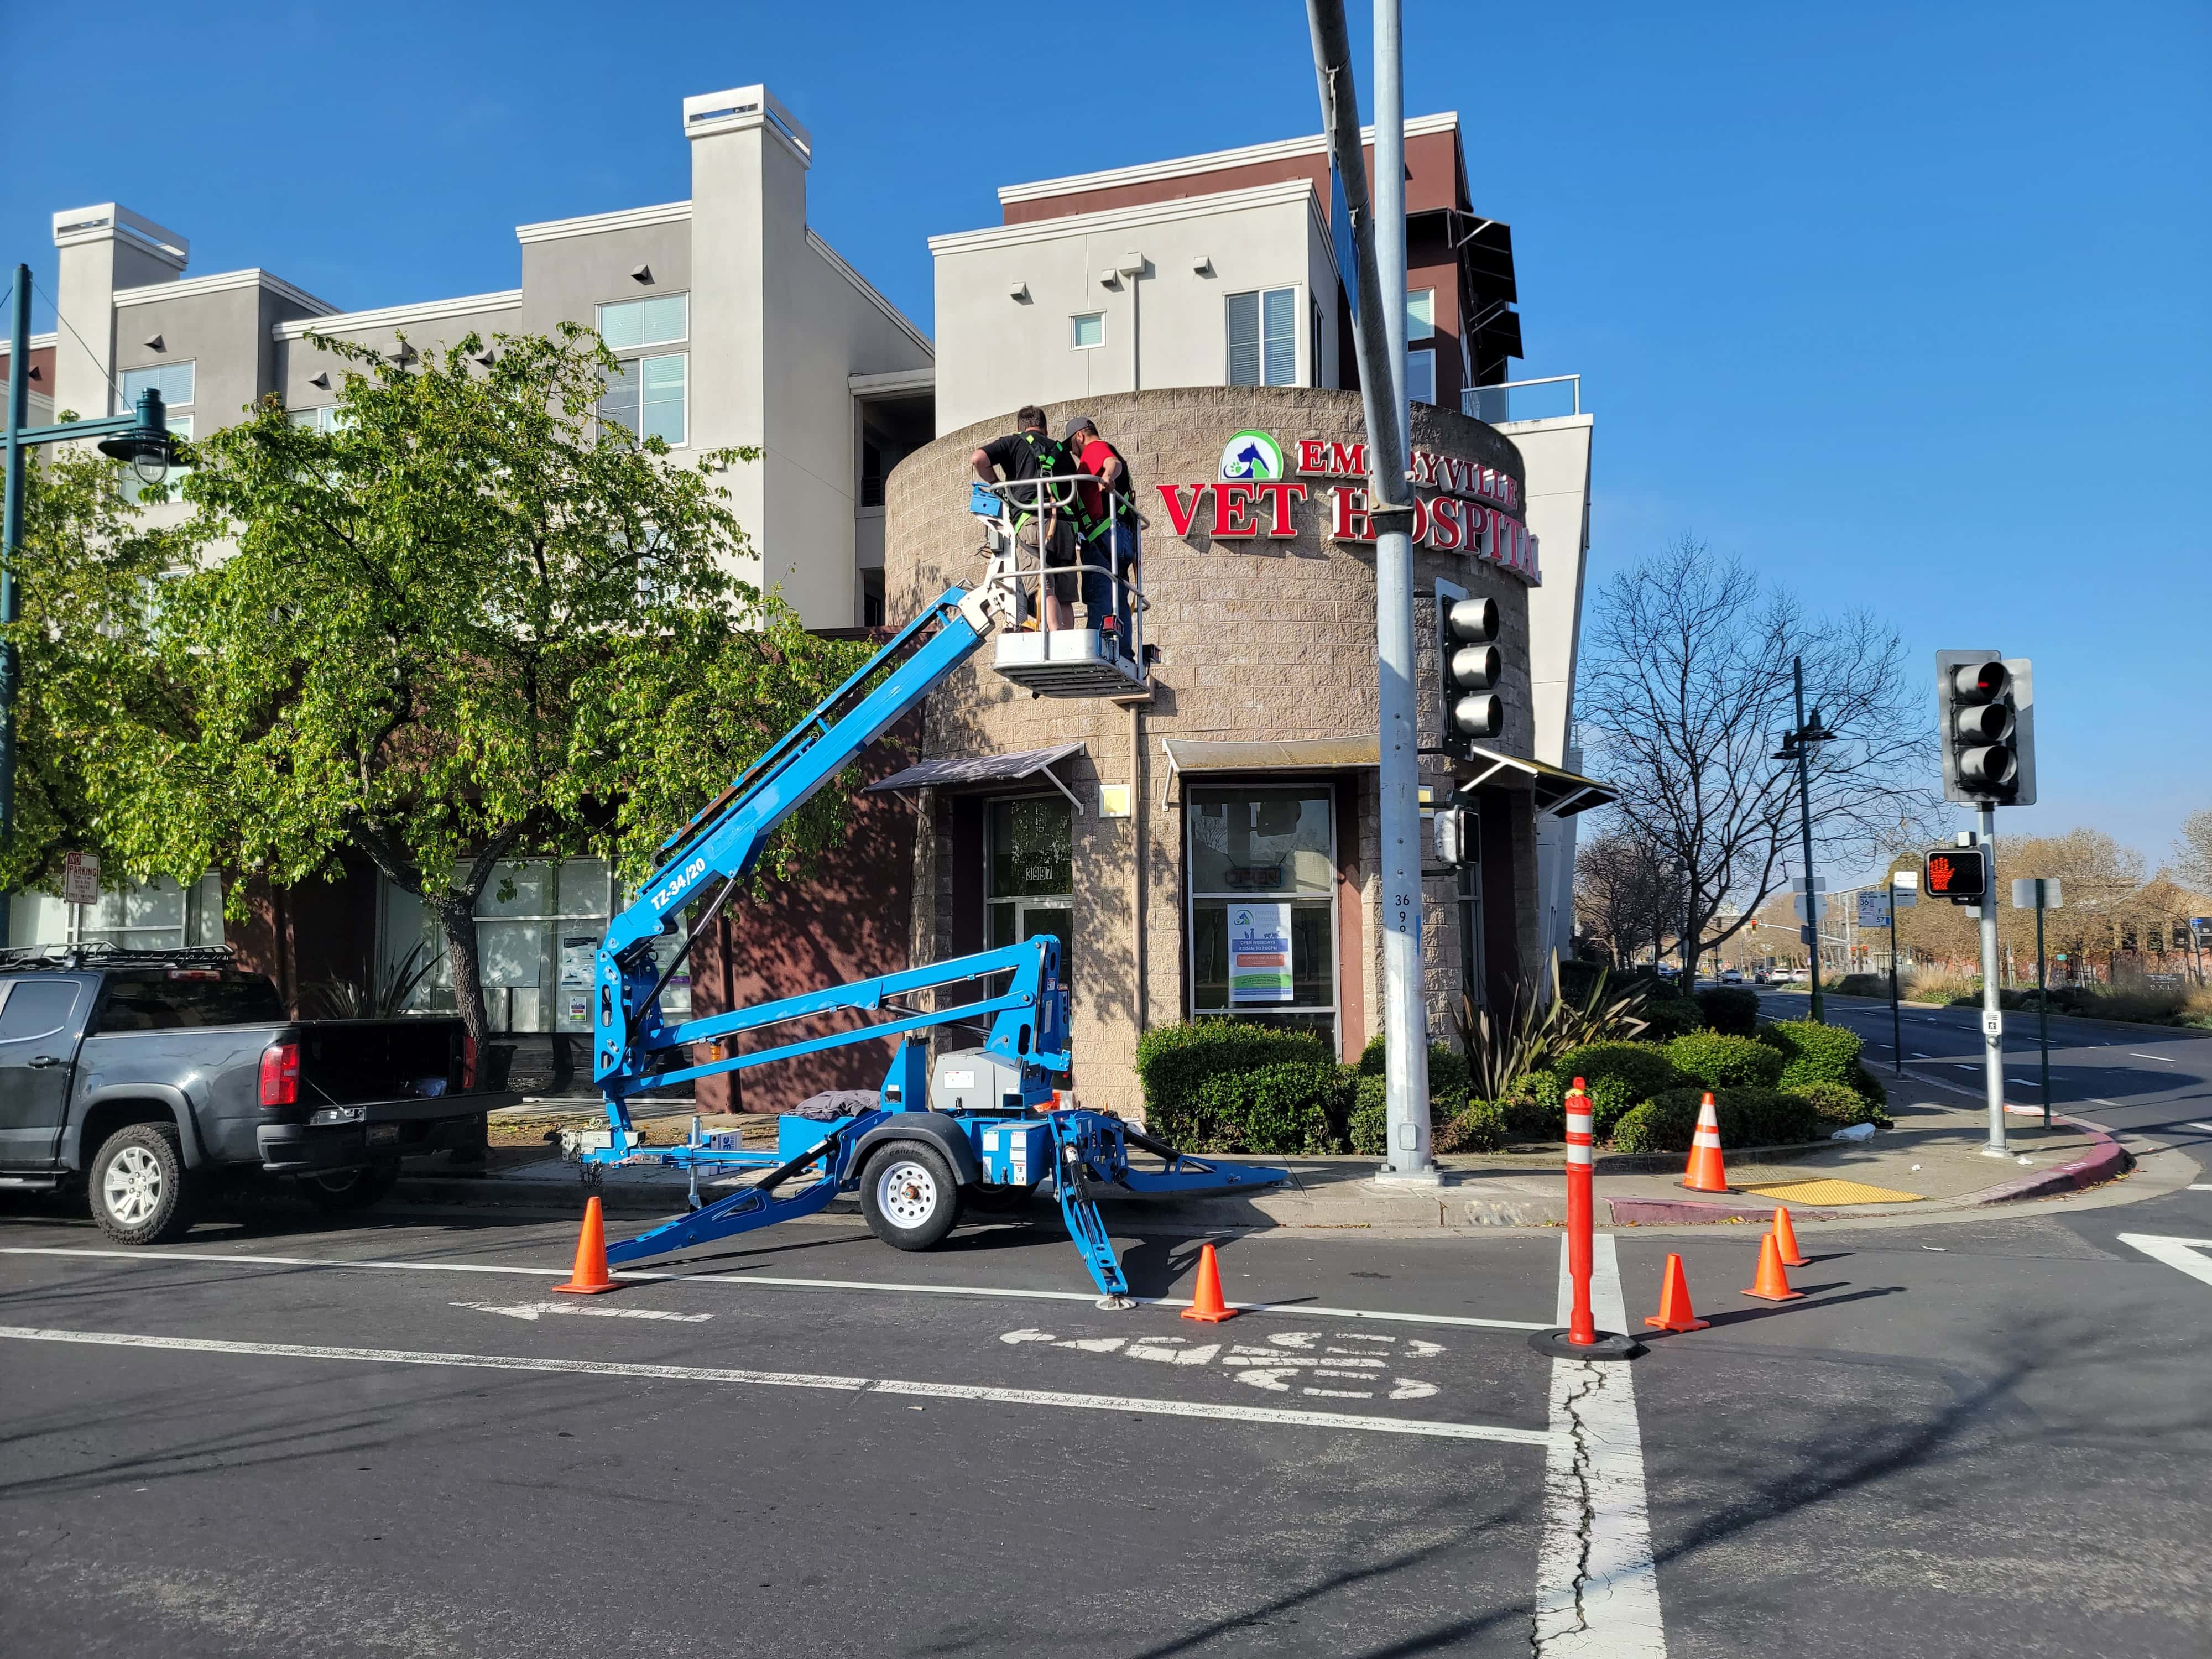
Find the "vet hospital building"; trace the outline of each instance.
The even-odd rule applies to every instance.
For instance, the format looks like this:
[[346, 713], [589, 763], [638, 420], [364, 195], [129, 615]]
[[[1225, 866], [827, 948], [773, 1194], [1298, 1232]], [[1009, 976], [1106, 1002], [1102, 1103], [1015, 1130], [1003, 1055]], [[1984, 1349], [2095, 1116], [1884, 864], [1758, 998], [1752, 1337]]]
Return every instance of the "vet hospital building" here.
[[[815, 881], [726, 908], [676, 991], [702, 1013], [1050, 933], [1061, 939], [1072, 995], [1075, 1093], [1085, 1104], [1135, 1111], [1134, 1049], [1146, 1027], [1212, 1013], [1313, 1027], [1349, 1060], [1380, 1026], [1376, 605], [1361, 411], [1326, 150], [1319, 135], [1000, 190], [1000, 223], [932, 237], [937, 337], [930, 342], [805, 222], [805, 174], [834, 156], [761, 87], [687, 100], [695, 199], [521, 228], [519, 290], [344, 315], [263, 271], [185, 280], [181, 240], [119, 209], [57, 216], [64, 303], [76, 332], [108, 350], [100, 374], [176, 375], [204, 434], [256, 393], [276, 392], [309, 420], [331, 398], [309, 327], [378, 343], [405, 331], [422, 350], [468, 329], [544, 328], [563, 317], [626, 330], [623, 418], [679, 422], [673, 442], [761, 441], [769, 452], [736, 502], [762, 554], [756, 576], [782, 582], [815, 627], [898, 625], [946, 588], [982, 580], [981, 522], [969, 513], [969, 455], [1034, 401], [1061, 428], [1085, 414], [1129, 460], [1142, 512], [1146, 673], [1099, 697], [1040, 696], [997, 671], [987, 644], [867, 765], [849, 842]], [[1581, 772], [1571, 729], [1593, 427], [1574, 376], [1514, 380], [1522, 346], [1510, 233], [1472, 201], [1456, 117], [1407, 121], [1408, 337], [1417, 494], [1416, 623], [1423, 744], [1443, 734], [1436, 598], [1460, 593], [1497, 602], [1504, 726], [1468, 760], [1424, 755], [1424, 797], [1475, 810], [1480, 860], [1424, 872], [1426, 1001], [1439, 1037], [1462, 990], [1494, 1006], [1569, 937], [1575, 814], [1609, 798]], [[604, 866], [575, 860], [488, 890], [481, 927], [494, 1024], [514, 1034], [523, 1087], [589, 1086], [561, 989], [572, 942], [592, 942], [618, 896]], [[424, 935], [422, 915], [362, 869], [331, 888], [262, 896], [233, 940], [290, 996], [320, 972], [387, 974]], [[212, 937], [221, 874], [196, 893], [112, 895], [98, 908], [19, 898], [15, 937]], [[879, 1081], [888, 1044], [703, 1081], [702, 1104], [780, 1108], [819, 1089]], [[1230, 939], [1241, 921], [1279, 933], [1288, 960], [1233, 963]], [[106, 411], [51, 341], [36, 342], [78, 407]], [[143, 932], [165, 903], [176, 936]], [[451, 1006], [434, 981], [416, 1002]]]

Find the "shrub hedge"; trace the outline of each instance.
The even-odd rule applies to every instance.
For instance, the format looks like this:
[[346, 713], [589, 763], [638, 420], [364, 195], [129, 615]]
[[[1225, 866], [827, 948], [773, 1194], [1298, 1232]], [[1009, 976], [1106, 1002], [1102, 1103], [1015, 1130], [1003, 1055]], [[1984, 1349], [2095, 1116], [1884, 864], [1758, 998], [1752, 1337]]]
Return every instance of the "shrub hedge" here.
[[1603, 1138], [1628, 1110], [1680, 1081], [1664, 1049], [1654, 1042], [1613, 1041], [1586, 1044], [1565, 1051], [1551, 1068], [1555, 1078], [1565, 1084], [1579, 1076], [1583, 1079], [1591, 1101], [1594, 1133]]
[[1812, 1083], [1791, 1091], [1811, 1105], [1824, 1130], [1846, 1127], [1869, 1121], [1882, 1127], [1892, 1127], [1892, 1121], [1882, 1106], [1842, 1085], [1830, 1083]]
[[1349, 1114], [1349, 1087], [1343, 1068], [1327, 1061], [1285, 1060], [1241, 1073], [1218, 1073], [1206, 1079], [1197, 1091], [1198, 1133], [1180, 1143], [1195, 1151], [1273, 1154], [1316, 1154], [1336, 1152], [1341, 1144], [1342, 1126]]
[[1748, 1086], [1772, 1089], [1778, 1086], [1786, 1062], [1784, 1056], [1776, 1048], [1747, 1036], [1726, 1035], [1711, 1030], [1692, 1033], [1674, 1039], [1666, 1046], [1665, 1054], [1683, 1079], [1709, 1089]]
[[[1468, 1097], [1471, 1074], [1464, 1054], [1458, 1049], [1442, 1043], [1431, 1044], [1429, 1055], [1429, 1091], [1432, 1106], [1443, 1104], [1455, 1115]], [[1384, 1039], [1380, 1034], [1370, 1039], [1356, 1066], [1361, 1078], [1384, 1076], [1386, 1065]]]
[[1856, 1034], [1846, 1029], [1809, 1020], [1776, 1022], [1760, 1029], [1758, 1037], [1785, 1055], [1785, 1061], [1778, 1086], [1788, 1090], [1816, 1082], [1831, 1082], [1853, 1087], [1856, 1074], [1863, 1073], [1859, 1063], [1863, 1044]]
[[1436, 1131], [1432, 1148], [1438, 1153], [1497, 1151], [1504, 1146], [1510, 1137], [1507, 1114], [1501, 1103], [1471, 1099], [1463, 1112]]
[[1563, 1098], [1564, 1086], [1555, 1073], [1548, 1068], [1538, 1068], [1524, 1074], [1516, 1082], [1506, 1098], [1498, 1103], [1505, 1111], [1509, 1128], [1516, 1139], [1532, 1140], [1561, 1140], [1565, 1133]]
[[1888, 981], [1886, 974], [1863, 973], [1851, 973], [1843, 976], [1834, 988], [1838, 994], [1887, 1000], [1888, 994]]
[[1388, 1152], [1387, 1100], [1387, 1080], [1383, 1076], [1359, 1074], [1355, 1068], [1354, 1103], [1349, 1117], [1348, 1141], [1352, 1153], [1369, 1157], [1382, 1157]]
[[1731, 1036], [1751, 1036], [1757, 1029], [1759, 1006], [1756, 992], [1742, 987], [1712, 987], [1696, 993], [1695, 1002], [1703, 1017], [1703, 1024], [1711, 1030]]
[[[1316, 1032], [1278, 1030], [1244, 1021], [1213, 1018], [1152, 1028], [1139, 1041], [1136, 1066], [1145, 1101], [1146, 1127], [1151, 1133], [1193, 1151], [1230, 1151], [1229, 1139], [1249, 1139], [1249, 1126], [1240, 1117], [1224, 1121], [1218, 1115], [1248, 1113], [1260, 1106], [1257, 1091], [1208, 1088], [1217, 1079], [1238, 1079], [1284, 1065], [1309, 1067], [1301, 1074], [1319, 1088], [1319, 1071], [1330, 1073], [1330, 1088], [1314, 1102], [1326, 1114], [1337, 1113], [1336, 1133], [1343, 1133], [1344, 1097], [1325, 1041]], [[1287, 1077], [1271, 1080], [1260, 1134], [1273, 1137]]]
[[[1713, 1091], [1723, 1146], [1750, 1146], [1808, 1140], [1823, 1131], [1821, 1117], [1812, 1103], [1800, 1096], [1765, 1087], [1736, 1087]], [[1705, 1091], [1698, 1087], [1668, 1090], [1634, 1109], [1616, 1125], [1612, 1138], [1612, 1149], [1621, 1153], [1687, 1152]]]
[[1663, 984], [1655, 983], [1655, 992], [1636, 1015], [1647, 1024], [1642, 1037], [1646, 1041], [1662, 1042], [1701, 1028], [1705, 1022], [1704, 1013], [1697, 1003], [1690, 999], [1672, 994]]

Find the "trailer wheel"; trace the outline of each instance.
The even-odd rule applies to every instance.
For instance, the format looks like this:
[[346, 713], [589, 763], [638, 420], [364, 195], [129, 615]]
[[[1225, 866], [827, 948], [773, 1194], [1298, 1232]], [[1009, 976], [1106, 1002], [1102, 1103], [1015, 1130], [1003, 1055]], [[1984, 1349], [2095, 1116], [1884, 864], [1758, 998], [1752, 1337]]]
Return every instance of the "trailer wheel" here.
[[878, 1238], [897, 1249], [909, 1252], [931, 1249], [942, 1241], [958, 1222], [962, 1192], [948, 1161], [939, 1149], [921, 1141], [899, 1140], [882, 1146], [869, 1161], [860, 1184], [862, 1208], [869, 1227]]
[[182, 1235], [192, 1223], [192, 1209], [176, 1129], [167, 1124], [137, 1123], [120, 1129], [105, 1141], [94, 1158], [88, 1180], [89, 1207], [100, 1230], [113, 1240], [130, 1246], [163, 1243]]

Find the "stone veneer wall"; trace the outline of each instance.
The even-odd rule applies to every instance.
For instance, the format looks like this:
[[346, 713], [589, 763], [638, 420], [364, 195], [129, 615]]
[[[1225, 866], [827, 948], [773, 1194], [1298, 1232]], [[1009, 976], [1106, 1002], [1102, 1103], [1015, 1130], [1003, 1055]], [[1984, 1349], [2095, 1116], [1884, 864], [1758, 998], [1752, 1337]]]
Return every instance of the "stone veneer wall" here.
[[[1151, 525], [1144, 539], [1145, 640], [1159, 649], [1153, 702], [1138, 714], [1143, 750], [1132, 760], [1132, 711], [1109, 701], [1038, 699], [994, 673], [988, 645], [928, 701], [923, 753], [933, 757], [988, 755], [1080, 740], [1085, 749], [1058, 769], [1085, 805], [1073, 832], [1075, 930], [1073, 1012], [1077, 1091], [1085, 1103], [1141, 1113], [1132, 1065], [1140, 1029], [1185, 1018], [1181, 784], [1168, 775], [1161, 739], [1339, 738], [1375, 732], [1377, 725], [1372, 547], [1330, 542], [1327, 480], [1297, 510], [1301, 533], [1293, 540], [1214, 541], [1210, 505], [1200, 509], [1186, 540], [1172, 537], [1155, 486], [1216, 480], [1223, 445], [1240, 429], [1265, 429], [1291, 453], [1302, 436], [1351, 443], [1364, 433], [1358, 394], [1322, 389], [1224, 387], [1115, 394], [1048, 410], [1055, 434], [1075, 413], [1089, 414], [1132, 465]], [[901, 462], [887, 483], [887, 614], [907, 618], [954, 583], [969, 586], [982, 575], [979, 529], [966, 510], [970, 452], [1014, 426], [1011, 415], [947, 434]], [[1526, 590], [1518, 579], [1463, 555], [1416, 549], [1416, 590], [1425, 598], [1438, 577], [1498, 600], [1504, 617], [1505, 751], [1531, 752]], [[956, 955], [951, 800], [938, 790], [928, 811], [933, 834], [916, 837], [912, 961]], [[1339, 988], [1354, 1030], [1376, 1030], [1380, 968], [1375, 774], [1368, 769], [1339, 798], [1357, 799], [1361, 981]], [[1449, 1041], [1449, 1010], [1461, 991], [1456, 882], [1440, 871], [1424, 880], [1428, 1000], [1431, 1032]], [[1499, 807], [1512, 842], [1514, 915], [1504, 938], [1491, 929], [1493, 986], [1504, 943], [1522, 963], [1534, 958], [1538, 927], [1534, 821], [1526, 795], [1510, 796]], [[1413, 442], [1523, 477], [1517, 451], [1492, 428], [1448, 410], [1417, 409]], [[1416, 604], [1423, 738], [1439, 728], [1432, 605]], [[1134, 817], [1102, 821], [1097, 815], [1100, 783], [1136, 783]], [[1139, 985], [1133, 919], [1139, 843], [1143, 848], [1144, 973]]]

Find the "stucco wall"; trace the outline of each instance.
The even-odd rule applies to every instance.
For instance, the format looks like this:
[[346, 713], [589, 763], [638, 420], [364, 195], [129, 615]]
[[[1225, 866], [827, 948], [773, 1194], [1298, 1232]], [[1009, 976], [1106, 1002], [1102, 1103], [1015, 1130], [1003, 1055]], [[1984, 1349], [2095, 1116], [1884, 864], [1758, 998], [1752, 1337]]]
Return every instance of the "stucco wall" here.
[[[1305, 435], [1349, 442], [1364, 431], [1358, 396], [1324, 389], [1182, 388], [1094, 398], [1081, 404], [1132, 462], [1152, 523], [1146, 538], [1146, 640], [1159, 647], [1153, 702], [1138, 714], [1143, 752], [1132, 758], [1131, 712], [1109, 702], [1035, 698], [994, 672], [988, 645], [929, 700], [923, 749], [930, 756], [987, 755], [1079, 740], [1085, 749], [1059, 769], [1085, 806], [1073, 828], [1075, 930], [1073, 1023], [1079, 1097], [1133, 1114], [1140, 1105], [1132, 1068], [1139, 1024], [1186, 1018], [1182, 787], [1169, 781], [1162, 739], [1338, 738], [1374, 733], [1377, 725], [1372, 549], [1329, 541], [1326, 486], [1296, 509], [1296, 538], [1224, 543], [1213, 538], [1210, 506], [1200, 509], [1186, 539], [1172, 538], [1155, 486], [1215, 480], [1224, 442], [1243, 428], [1268, 430], [1288, 449]], [[965, 510], [969, 452], [1012, 425], [1002, 416], [948, 434], [904, 460], [889, 479], [886, 585], [890, 617], [904, 619], [951, 584], [979, 578], [978, 532]], [[1517, 578], [1461, 554], [1416, 550], [1416, 588], [1426, 596], [1438, 577], [1498, 602], [1504, 620], [1505, 750], [1527, 754], [1532, 734], [1527, 653], [1528, 591]], [[915, 959], [952, 955], [976, 890], [952, 865], [952, 803], [937, 799], [915, 853]], [[1379, 959], [1372, 771], [1342, 775], [1358, 802], [1356, 860], [1339, 872], [1358, 890], [1360, 983], [1340, 985], [1340, 1001], [1359, 1000], [1358, 1025], [1372, 1032]], [[1515, 862], [1505, 954], [1532, 960], [1535, 945], [1533, 821], [1526, 796], [1510, 796], [1496, 808]], [[1431, 1020], [1440, 1038], [1460, 984], [1454, 879], [1441, 871], [1426, 884]], [[1521, 476], [1520, 457], [1494, 429], [1447, 410], [1419, 411], [1414, 441]], [[1424, 732], [1439, 729], [1441, 690], [1434, 672], [1432, 605], [1418, 600]], [[1099, 819], [1100, 783], [1136, 783], [1134, 817]], [[1132, 866], [1142, 852], [1142, 982]], [[1050, 407], [1054, 429], [1078, 409]]]

